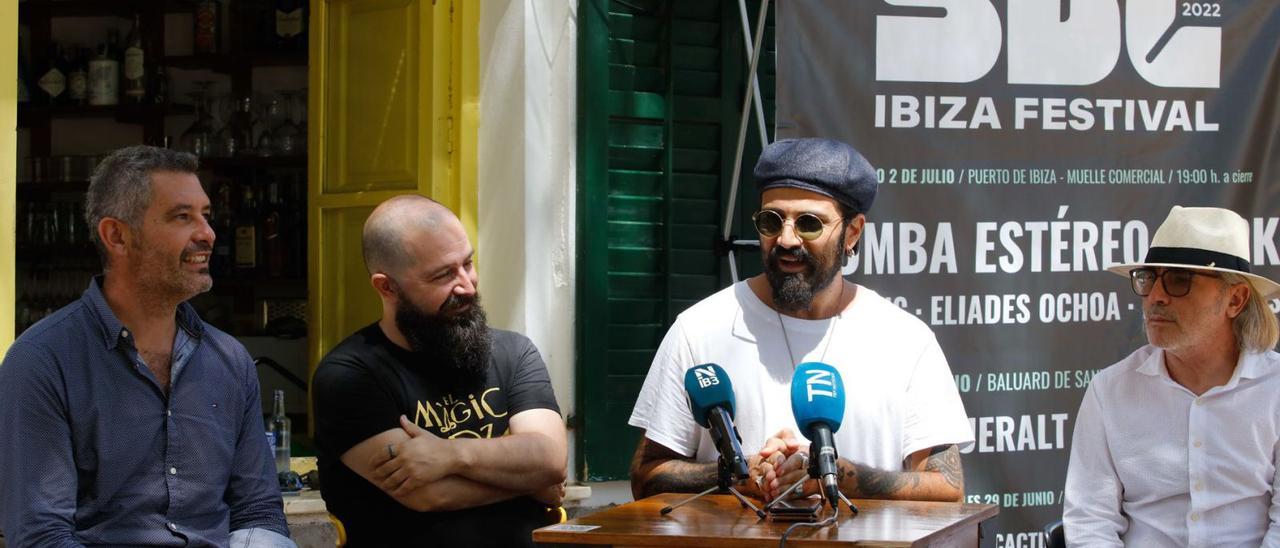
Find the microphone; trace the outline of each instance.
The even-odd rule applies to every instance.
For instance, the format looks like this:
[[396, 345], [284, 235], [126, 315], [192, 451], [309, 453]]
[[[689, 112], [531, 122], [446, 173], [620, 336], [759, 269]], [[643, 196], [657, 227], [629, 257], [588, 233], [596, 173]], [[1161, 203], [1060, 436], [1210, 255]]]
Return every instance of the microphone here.
[[724, 463], [737, 480], [748, 476], [748, 468], [740, 443], [740, 437], [733, 423], [734, 407], [734, 395], [728, 374], [717, 364], [702, 364], [694, 367], [686, 371], [684, 383], [689, 399], [690, 409], [694, 419], [701, 427], [708, 428]]
[[836, 477], [838, 456], [835, 448], [833, 435], [841, 425], [845, 407], [845, 398], [842, 381], [838, 370], [828, 364], [817, 362], [808, 362], [798, 365], [793, 377], [791, 387], [791, 400], [793, 413], [799, 428], [811, 442], [811, 463], [809, 471], [810, 477], [819, 479], [824, 497], [835, 507], [840, 500]]

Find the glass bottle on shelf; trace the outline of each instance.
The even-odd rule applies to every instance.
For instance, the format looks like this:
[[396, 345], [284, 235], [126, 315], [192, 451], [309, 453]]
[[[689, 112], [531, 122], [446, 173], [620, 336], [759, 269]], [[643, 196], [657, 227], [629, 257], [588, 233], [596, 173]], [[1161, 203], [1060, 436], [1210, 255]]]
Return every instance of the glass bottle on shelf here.
[[66, 90], [67, 86], [67, 79], [62, 62], [61, 47], [56, 43], [50, 43], [45, 71], [38, 81], [38, 86], [43, 92], [43, 102], [52, 105], [57, 105], [65, 103], [67, 98]]
[[264, 252], [268, 276], [272, 278], [279, 278], [284, 275], [285, 265], [285, 242], [283, 236], [283, 219], [279, 197], [279, 184], [274, 180], [268, 184], [266, 208], [262, 219]]
[[135, 13], [133, 26], [126, 41], [126, 48], [124, 52], [124, 93], [130, 103], [140, 103], [144, 101], [147, 89], [147, 82], [145, 66], [145, 50], [143, 42], [140, 14]]
[[307, 229], [305, 203], [307, 196], [303, 171], [292, 171], [286, 181], [285, 193], [286, 199], [282, 205], [285, 213], [285, 222], [282, 231], [285, 238], [285, 248], [287, 255], [285, 259], [285, 277], [296, 279], [304, 277], [307, 257], [307, 247], [306, 243]]
[[85, 106], [88, 101], [88, 50], [78, 45], [67, 49], [66, 53], [71, 60], [68, 64], [70, 68], [70, 73], [68, 77], [68, 96], [71, 103], [78, 106]]
[[233, 265], [233, 245], [236, 237], [233, 220], [233, 212], [232, 189], [229, 181], [222, 181], [218, 188], [216, 207], [212, 214], [215, 239], [211, 268], [211, 274], [215, 276], [223, 276], [230, 273]]
[[169, 101], [169, 79], [166, 67], [161, 65], [156, 68], [153, 77], [153, 85], [151, 95], [151, 99], [154, 104], [167, 104]]
[[18, 25], [18, 77], [17, 100], [20, 104], [31, 102], [32, 98], [31, 94], [34, 83], [31, 80], [31, 75], [28, 70], [27, 39], [30, 34], [26, 25]]
[[108, 31], [107, 45], [108, 49], [108, 56], [115, 61], [116, 72], [116, 86], [115, 88], [117, 96], [110, 104], [114, 105], [118, 104], [123, 94], [123, 85], [125, 80], [124, 71], [124, 48], [121, 41], [121, 35], [119, 29], [111, 27]]
[[99, 44], [97, 56], [89, 62], [88, 84], [89, 88], [88, 104], [96, 106], [114, 105], [118, 103], [119, 88], [119, 74], [118, 61], [112, 57], [109, 44]]
[[253, 156], [256, 152], [253, 141], [255, 120], [253, 110], [253, 102], [251, 96], [244, 96], [236, 100], [236, 108], [227, 121], [226, 144], [228, 155], [233, 156]]
[[304, 51], [306, 46], [306, 22], [307, 0], [274, 0], [274, 21], [273, 30], [275, 47], [279, 50], [289, 52]]
[[197, 54], [210, 54], [219, 52], [220, 38], [220, 13], [218, 0], [196, 0], [193, 15], [193, 52]]
[[251, 274], [257, 269], [259, 248], [258, 239], [260, 232], [257, 226], [257, 204], [252, 187], [246, 184], [243, 190], [241, 204], [237, 211], [237, 218], [234, 231], [235, 235], [234, 249], [235, 265], [237, 271], [244, 274]]

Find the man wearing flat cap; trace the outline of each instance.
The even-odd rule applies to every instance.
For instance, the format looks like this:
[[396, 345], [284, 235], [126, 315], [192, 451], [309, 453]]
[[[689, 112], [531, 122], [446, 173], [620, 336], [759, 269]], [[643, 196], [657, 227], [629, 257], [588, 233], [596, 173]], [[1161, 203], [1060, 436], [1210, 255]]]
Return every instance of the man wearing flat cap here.
[[1175, 208], [1157, 231], [1144, 262], [1113, 267], [1110, 271], [1129, 277], [1133, 291], [1143, 298], [1144, 326], [1149, 344], [1096, 375], [1083, 397], [1074, 432], [1064, 500], [1064, 530], [1069, 546], [1280, 546], [1280, 502], [1277, 492], [1280, 451], [1280, 355], [1273, 351], [1280, 330], [1266, 300], [1280, 293], [1279, 284], [1249, 271], [1249, 224], [1235, 212], [1218, 208]]
[[[850, 145], [825, 138], [776, 141], [765, 148], [754, 171], [762, 205], [753, 218], [761, 239], [764, 273], [719, 291], [679, 314], [657, 351], [628, 424], [645, 429], [631, 467], [632, 490], [636, 499], [662, 492], [697, 492], [717, 484], [717, 452], [710, 434], [692, 418], [682, 381], [688, 368], [714, 362], [728, 372], [735, 397], [735, 420], [753, 475], [739, 489], [768, 500], [806, 476], [808, 442], [799, 440], [790, 404], [790, 384], [798, 363], [822, 362], [837, 368], [850, 391], [836, 444], [839, 488], [848, 497], [959, 501], [964, 493], [958, 445], [972, 443], [972, 434], [948, 365], [933, 334], [923, 323], [866, 287], [845, 280], [840, 274], [845, 261], [855, 250], [878, 186], [874, 168]], [[809, 480], [800, 494], [817, 493], [817, 482]]]

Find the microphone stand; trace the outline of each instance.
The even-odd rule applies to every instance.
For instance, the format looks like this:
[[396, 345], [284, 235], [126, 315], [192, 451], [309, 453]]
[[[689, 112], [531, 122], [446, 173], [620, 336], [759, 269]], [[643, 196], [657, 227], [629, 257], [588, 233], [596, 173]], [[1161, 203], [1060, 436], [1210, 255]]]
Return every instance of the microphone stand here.
[[743, 508], [749, 508], [761, 519], [765, 518], [764, 512], [756, 507], [743, 495], [733, 487], [733, 475], [725, 459], [722, 454], [718, 459], [718, 481], [717, 485], [691, 496], [672, 505], [666, 506], [660, 510], [660, 515], [666, 515], [676, 509], [697, 499], [710, 494], [727, 492], [733, 494], [739, 501]]
[[[805, 481], [812, 479], [821, 479], [818, 468], [817, 459], [810, 459], [808, 463], [808, 478], [802, 478], [793, 484], [773, 500], [767, 503], [764, 508], [765, 511], [771, 511], [776, 504], [782, 501], [801, 488]], [[841, 500], [848, 506], [855, 516], [859, 514], [859, 510], [838, 488], [836, 492], [839, 500], [835, 501], [829, 501], [820, 488], [819, 493], [827, 503], [831, 504], [832, 508], [838, 510], [838, 505]], [[812, 443], [810, 449], [810, 454], [816, 454]]]

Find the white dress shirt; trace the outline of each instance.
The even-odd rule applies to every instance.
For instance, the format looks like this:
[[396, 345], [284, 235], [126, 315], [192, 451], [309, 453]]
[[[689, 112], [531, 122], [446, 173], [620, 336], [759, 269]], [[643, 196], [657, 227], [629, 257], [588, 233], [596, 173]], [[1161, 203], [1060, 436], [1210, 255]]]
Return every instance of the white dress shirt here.
[[1280, 501], [1277, 497], [1277, 456], [1280, 437], [1280, 354], [1273, 352], [1242, 354], [1230, 380], [1198, 396], [1170, 379], [1162, 350], [1147, 345], [1095, 376], [1086, 392], [1075, 425], [1064, 499], [1064, 528], [1069, 546], [1199, 547], [1204, 546], [1280, 546]]

